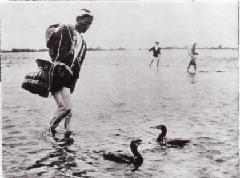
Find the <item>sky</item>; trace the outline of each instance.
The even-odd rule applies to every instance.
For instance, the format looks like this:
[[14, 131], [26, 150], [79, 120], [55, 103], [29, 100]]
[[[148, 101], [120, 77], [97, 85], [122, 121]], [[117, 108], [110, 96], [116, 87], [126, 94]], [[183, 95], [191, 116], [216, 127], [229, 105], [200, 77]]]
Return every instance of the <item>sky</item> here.
[[238, 12], [237, 1], [232, 1], [226, 2], [222, 1], [200, 1], [183, 0], [174, 2], [160, 1], [121, 1], [115, 2], [103, 1], [59, 2], [55, 1], [49, 2], [20, 2], [2, 3], [0, 7], [1, 17], [1, 49], [24, 48], [46, 48], [45, 35], [46, 28], [50, 25], [57, 23], [74, 24], [76, 15], [81, 8], [86, 8], [91, 10], [94, 15], [94, 22], [88, 31], [83, 35], [89, 47], [115, 48], [122, 47], [135, 49], [151, 47], [155, 41], [159, 41], [160, 46], [164, 47], [169, 46], [190, 46], [193, 42], [197, 42], [199, 47], [204, 47], [217, 46], [220, 44], [225, 47], [237, 47], [238, 31]]

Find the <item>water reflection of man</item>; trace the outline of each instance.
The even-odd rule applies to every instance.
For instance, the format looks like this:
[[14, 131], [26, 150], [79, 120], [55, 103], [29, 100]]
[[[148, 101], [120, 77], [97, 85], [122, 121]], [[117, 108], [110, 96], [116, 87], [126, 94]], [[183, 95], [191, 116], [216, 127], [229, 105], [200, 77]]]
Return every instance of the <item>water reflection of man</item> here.
[[[66, 172], [68, 172], [72, 170], [78, 166], [76, 160], [75, 161], [76, 155], [76, 151], [72, 150], [71, 150], [66, 146], [54, 146], [49, 153], [45, 156], [41, 158], [39, 158], [32, 164], [25, 169], [28, 170], [29, 170], [37, 168], [55, 168], [57, 172], [56, 178], [57, 177], [58, 177], [66, 175]], [[78, 173], [74, 173], [72, 174], [76, 174]]]
[[151, 66], [155, 59], [157, 62], [157, 71], [158, 69], [160, 56], [161, 54], [161, 48], [157, 45], [159, 45], [159, 42], [156, 41], [154, 46], [148, 50], [150, 51], [148, 52], [153, 51], [153, 59], [151, 60], [150, 67], [151, 69]]
[[[86, 44], [81, 34], [86, 32], [92, 23], [93, 19], [93, 16], [90, 10], [82, 9], [77, 16], [75, 25], [56, 24], [49, 26], [46, 32], [46, 36], [47, 46], [49, 49], [49, 54], [54, 65], [63, 65], [65, 70], [54, 70], [53, 68], [52, 74], [53, 72], [52, 80], [50, 86], [50, 90], [53, 96], [58, 108], [53, 117], [50, 121], [50, 132], [54, 137], [56, 133], [56, 128], [61, 121], [65, 118], [65, 122], [64, 126], [66, 131], [65, 134], [65, 139], [69, 138], [71, 134], [70, 125], [70, 121], [72, 114], [72, 105], [70, 95], [73, 91], [75, 87], [76, 82], [79, 77], [79, 73], [86, 53]], [[64, 76], [67, 72], [72, 74], [72, 78], [64, 78], [59, 81], [60, 76]]]

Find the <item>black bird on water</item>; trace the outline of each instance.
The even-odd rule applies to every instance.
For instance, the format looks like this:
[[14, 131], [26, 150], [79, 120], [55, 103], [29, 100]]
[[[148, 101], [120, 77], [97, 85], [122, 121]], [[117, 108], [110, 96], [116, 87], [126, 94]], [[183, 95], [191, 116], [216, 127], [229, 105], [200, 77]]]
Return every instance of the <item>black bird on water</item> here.
[[190, 143], [190, 140], [174, 139], [169, 140], [169, 139], [166, 138], [167, 130], [166, 126], [164, 125], [159, 125], [153, 128], [155, 128], [161, 130], [161, 132], [158, 137], [157, 140], [157, 141], [161, 146], [161, 147], [163, 146], [177, 148], [183, 148], [186, 144]]
[[133, 154], [133, 156], [119, 152], [113, 152], [105, 153], [103, 154], [103, 158], [106, 160], [114, 161], [118, 163], [128, 164], [132, 164], [136, 167], [140, 167], [143, 162], [143, 158], [139, 152], [138, 151], [138, 147], [142, 142], [142, 140], [138, 139], [131, 141], [130, 146], [131, 151]]

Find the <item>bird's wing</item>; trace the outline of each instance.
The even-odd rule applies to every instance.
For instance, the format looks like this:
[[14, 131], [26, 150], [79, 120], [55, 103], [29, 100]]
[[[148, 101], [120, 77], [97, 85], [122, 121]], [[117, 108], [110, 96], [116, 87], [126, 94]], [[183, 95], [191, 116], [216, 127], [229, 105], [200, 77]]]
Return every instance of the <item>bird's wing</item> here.
[[109, 153], [104, 153], [103, 155], [104, 159], [117, 162], [120, 163], [131, 163], [131, 161], [133, 158], [127, 154], [116, 152], [107, 152]]
[[176, 139], [171, 139], [173, 140], [168, 140], [167, 143], [170, 144], [175, 145], [179, 145], [186, 144], [190, 142], [190, 140]]

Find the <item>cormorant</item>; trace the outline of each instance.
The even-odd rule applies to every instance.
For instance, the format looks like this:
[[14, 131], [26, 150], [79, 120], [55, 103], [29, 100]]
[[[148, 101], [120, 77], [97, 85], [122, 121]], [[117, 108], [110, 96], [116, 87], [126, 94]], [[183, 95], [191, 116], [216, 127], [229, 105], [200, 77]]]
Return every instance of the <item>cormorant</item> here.
[[114, 152], [104, 153], [103, 156], [105, 160], [115, 161], [115, 162], [119, 163], [132, 164], [136, 167], [140, 167], [143, 162], [143, 158], [139, 152], [138, 151], [138, 147], [142, 142], [142, 140], [138, 139], [131, 141], [130, 146], [131, 151], [133, 154], [133, 156], [119, 152]]
[[157, 141], [161, 146], [162, 148], [162, 146], [171, 147], [178, 148], [182, 148], [188, 143], [190, 143], [190, 140], [174, 139], [169, 140], [169, 139], [166, 138], [167, 130], [166, 126], [164, 125], [160, 125], [155, 127], [156, 129], [160, 129], [161, 131], [161, 132], [158, 137], [157, 140]]

